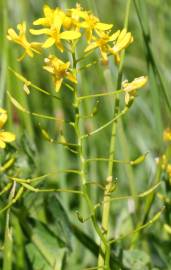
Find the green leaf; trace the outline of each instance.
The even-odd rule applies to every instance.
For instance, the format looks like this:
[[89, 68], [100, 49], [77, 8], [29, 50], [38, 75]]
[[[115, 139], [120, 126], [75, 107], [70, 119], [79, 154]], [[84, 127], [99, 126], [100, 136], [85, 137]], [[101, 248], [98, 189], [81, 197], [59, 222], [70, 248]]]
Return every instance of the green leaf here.
[[47, 227], [47, 226], [42, 223], [38, 221], [35, 221], [35, 223], [31, 231], [31, 243], [30, 243], [26, 246], [26, 250], [29, 258], [33, 266], [33, 269], [38, 270], [54, 270], [61, 269], [62, 267], [66, 252], [66, 249], [60, 247], [58, 239], [55, 237]]
[[149, 270], [148, 265], [150, 262], [150, 258], [144, 251], [140, 251], [140, 250], [135, 249], [133, 250], [124, 250], [123, 253], [123, 263], [124, 267], [125, 267], [132, 270]]
[[50, 267], [48, 263], [42, 258], [42, 254], [39, 251], [34, 244], [31, 243], [26, 246], [26, 250], [30, 261], [32, 262], [32, 266], [33, 266], [35, 270], [50, 270]]
[[68, 215], [66, 211], [60, 201], [57, 196], [53, 194], [47, 197], [47, 201], [46, 205], [49, 217], [55, 226], [51, 226], [51, 228], [55, 234], [63, 240], [65, 244], [70, 250], [72, 249], [71, 244], [72, 229], [71, 226]]

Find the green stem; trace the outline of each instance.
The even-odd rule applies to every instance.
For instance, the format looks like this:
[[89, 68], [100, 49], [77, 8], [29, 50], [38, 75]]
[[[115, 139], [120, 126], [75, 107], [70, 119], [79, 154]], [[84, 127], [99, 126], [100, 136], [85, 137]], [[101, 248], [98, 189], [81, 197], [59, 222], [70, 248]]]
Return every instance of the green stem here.
[[7, 11], [7, 5], [5, 0], [1, 1], [0, 6], [1, 10], [2, 24], [0, 28], [1, 28], [2, 34], [1, 32], [2, 42], [0, 43], [1, 55], [1, 67], [0, 84], [0, 106], [1, 108], [4, 102], [5, 91], [6, 85], [6, 81], [7, 77], [6, 75], [7, 73], [8, 47], [7, 39], [2, 37], [6, 36], [5, 35], [7, 31], [7, 24], [8, 20]]
[[[82, 135], [81, 139], [83, 139], [95, 134], [96, 134], [107, 127], [113, 123], [114, 123], [113, 127], [112, 128], [112, 137], [114, 140], [115, 134], [115, 130], [114, 126], [116, 125], [116, 121], [121, 117], [127, 112], [129, 108], [127, 107], [125, 107], [120, 113], [116, 114], [115, 115], [112, 119], [103, 125], [101, 126], [97, 129], [87, 134], [83, 135]], [[111, 159], [110, 157], [109, 159]], [[112, 144], [113, 146], [113, 143]]]
[[[110, 201], [110, 197], [113, 186], [113, 162], [115, 154], [115, 148], [116, 134], [118, 115], [120, 117], [127, 112], [128, 108], [125, 108], [124, 112], [119, 113], [119, 107], [120, 104], [118, 94], [115, 99], [114, 121], [113, 121], [111, 138], [109, 150], [109, 158], [108, 169], [107, 182], [104, 194], [104, 200], [102, 218], [102, 227], [104, 231], [104, 236], [106, 240], [107, 241], [109, 234], [109, 225], [110, 207], [111, 203]], [[101, 243], [101, 249], [102, 253], [99, 253], [98, 263], [98, 267], [101, 268], [105, 268], [105, 265], [109, 270], [110, 268], [109, 264], [110, 260], [110, 245], [109, 245], [107, 250], [103, 243]], [[121, 56], [121, 61], [119, 66], [117, 83], [116, 88], [116, 89], [120, 89], [122, 77], [123, 63], [125, 54], [124, 50]], [[127, 3], [125, 19], [124, 27], [127, 28], [128, 24], [129, 13], [131, 4], [131, 0], [128, 0]]]
[[101, 97], [108, 96], [117, 95], [121, 93], [123, 93], [126, 91], [122, 90], [117, 90], [117, 92], [115, 91], [111, 92], [99, 93], [91, 95], [81, 96], [77, 98], [80, 100], [91, 99], [92, 98]]
[[[6, 219], [5, 232], [4, 247], [3, 262], [3, 266], [2, 270], [11, 270], [12, 268], [12, 248], [13, 244], [12, 233], [12, 228], [10, 226], [10, 210], [9, 208], [6, 214]], [[13, 186], [10, 193], [8, 201], [10, 202], [14, 197], [15, 193], [16, 183], [14, 182]]]
[[[96, 220], [96, 218], [94, 212], [94, 206], [88, 194], [86, 179], [86, 161], [84, 157], [83, 148], [83, 139], [82, 141], [83, 136], [81, 135], [80, 118], [80, 113], [79, 115], [80, 109], [80, 105], [78, 93], [76, 88], [75, 87], [74, 94], [74, 100], [73, 105], [75, 109], [75, 116], [74, 127], [77, 139], [77, 143], [79, 151], [78, 153], [79, 155], [79, 160], [81, 175], [81, 183], [83, 195], [87, 204], [90, 213], [93, 213], [93, 215], [91, 215], [91, 221], [95, 230], [101, 241], [105, 247], [106, 251], [108, 248], [107, 242]], [[73, 55], [73, 67], [76, 68], [76, 60], [74, 52]]]

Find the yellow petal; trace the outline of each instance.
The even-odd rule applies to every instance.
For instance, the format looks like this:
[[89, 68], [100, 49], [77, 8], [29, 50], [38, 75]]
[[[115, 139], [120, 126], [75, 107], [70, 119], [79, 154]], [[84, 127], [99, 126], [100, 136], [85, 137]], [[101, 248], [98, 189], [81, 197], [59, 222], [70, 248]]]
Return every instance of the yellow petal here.
[[120, 32], [120, 34], [118, 39], [118, 43], [119, 42], [125, 37], [126, 33], [127, 32], [125, 28]]
[[4, 149], [6, 146], [6, 145], [0, 138], [0, 148]]
[[60, 79], [55, 81], [55, 88], [56, 92], [60, 92], [59, 91], [61, 87], [62, 81], [63, 83], [63, 78]]
[[89, 28], [89, 24], [85, 21], [86, 22], [81, 22], [80, 25], [80, 27], [85, 28]]
[[148, 79], [148, 77], [146, 76], [142, 76], [137, 78], [136, 78], [131, 82], [130, 83], [126, 81], [122, 83], [122, 88], [126, 91], [132, 91], [138, 89], [142, 87], [147, 83]]
[[9, 132], [2, 132], [4, 131], [0, 132], [0, 140], [4, 141], [5, 142], [10, 142], [14, 141], [16, 137], [13, 133]]
[[27, 48], [26, 50], [26, 54], [30, 56], [32, 58], [34, 55], [30, 48]]
[[25, 34], [26, 30], [26, 22], [24, 22], [22, 23], [17, 25], [17, 29], [19, 30], [21, 34]]
[[119, 41], [117, 41], [117, 45], [118, 51], [119, 51], [126, 48], [130, 43], [131, 39], [132, 41], [132, 36], [130, 32], [128, 33], [127, 33], [123, 39]]
[[56, 15], [54, 18], [54, 23], [53, 21], [54, 28], [55, 26], [59, 33], [62, 25], [62, 18], [60, 16]]
[[56, 41], [55, 44], [58, 49], [62, 52], [64, 51], [63, 45], [62, 45], [61, 41]]
[[66, 32], [62, 32], [60, 35], [60, 37], [61, 39], [70, 40], [78, 39], [81, 35], [79, 32], [73, 31], [64, 31]]
[[48, 19], [46, 18], [40, 18], [36, 20], [33, 22], [33, 25], [40, 25], [47, 26], [48, 24]]
[[109, 41], [115, 41], [118, 37], [120, 33], [120, 30], [117, 31], [110, 36]]
[[42, 48], [48, 48], [52, 46], [55, 42], [55, 39], [51, 37], [47, 39], [42, 46]]
[[96, 42], [92, 42], [94, 43], [89, 44], [85, 50], [83, 51], [86, 52], [87, 52], [94, 49], [98, 47], [98, 43]]
[[30, 29], [30, 33], [34, 35], [35, 35], [48, 34], [46, 35], [50, 34], [50, 30], [48, 28], [45, 28], [41, 29]]
[[99, 30], [106, 31], [104, 30], [109, 30], [114, 26], [111, 24], [101, 23], [97, 23], [95, 28], [97, 28]]
[[48, 5], [44, 5], [43, 8], [43, 10], [45, 17], [48, 17], [52, 15], [54, 10], [49, 7]]
[[76, 84], [77, 84], [77, 81], [76, 76], [75, 76], [70, 72], [69, 72], [66, 77], [66, 78]]
[[101, 54], [102, 56], [102, 60], [103, 64], [107, 64], [108, 62], [107, 52], [103, 51], [100, 49]]
[[53, 67], [45, 66], [42, 68], [47, 71], [48, 71], [48, 72], [53, 74], [54, 72], [54, 68]]
[[0, 108], [0, 128], [2, 128], [6, 122], [8, 117], [7, 114], [7, 113], [4, 109]]
[[9, 30], [8, 28], [8, 33], [7, 38], [10, 40], [14, 40], [18, 38], [18, 36], [15, 31], [11, 28]]

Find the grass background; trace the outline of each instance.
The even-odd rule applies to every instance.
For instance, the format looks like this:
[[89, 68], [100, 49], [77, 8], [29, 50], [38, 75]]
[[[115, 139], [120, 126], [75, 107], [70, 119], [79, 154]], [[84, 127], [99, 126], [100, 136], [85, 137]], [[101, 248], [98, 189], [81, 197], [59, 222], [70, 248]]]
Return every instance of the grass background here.
[[[117, 159], [131, 160], [148, 151], [149, 153], [144, 163], [135, 167], [119, 165], [115, 168], [114, 175], [117, 181], [116, 195], [122, 194], [134, 194], [146, 190], [153, 181], [155, 174], [155, 158], [162, 154], [165, 148], [162, 138], [163, 129], [170, 126], [170, 92], [171, 78], [170, 73], [171, 65], [170, 42], [171, 37], [170, 26], [170, 16], [171, 2], [166, 0], [146, 1], [137, 1], [137, 10], [132, 0], [129, 18], [129, 29], [134, 37], [134, 42], [127, 50], [123, 70], [123, 79], [131, 80], [142, 75], [148, 75], [149, 79], [148, 87], [138, 92], [138, 96], [134, 105], [129, 112], [119, 124], [117, 134], [116, 153]], [[29, 28], [34, 18], [41, 17], [43, 4], [48, 4], [53, 7], [58, 5], [64, 8], [73, 7], [77, 1], [56, 1], [8, 0], [0, 1], [0, 16], [1, 20], [0, 29], [1, 36], [0, 43], [1, 68], [0, 79], [0, 106], [6, 106], [9, 112], [9, 118], [8, 127], [17, 133], [18, 148], [24, 139], [26, 145], [29, 144], [29, 150], [34, 156], [34, 172], [28, 168], [28, 159], [21, 155], [20, 162], [23, 177], [28, 177], [42, 174], [63, 168], [66, 163], [68, 168], [77, 168], [76, 160], [73, 154], [69, 153], [60, 145], [49, 144], [42, 136], [40, 127], [45, 128], [54, 137], [59, 137], [62, 126], [58, 122], [42, 120], [22, 113], [13, 108], [6, 94], [7, 89], [27, 108], [31, 111], [40, 113], [56, 115], [60, 118], [72, 119], [72, 112], [69, 107], [70, 95], [69, 91], [63, 87], [61, 94], [62, 98], [62, 103], [51, 98], [47, 98], [36, 92], [32, 92], [28, 97], [23, 90], [23, 85], [8, 70], [8, 65], [40, 87], [54, 93], [53, 85], [49, 77], [42, 69], [42, 58], [30, 59], [26, 58], [21, 64], [15, 60], [21, 53], [18, 47], [8, 42], [5, 37], [8, 27], [14, 27], [23, 20], [27, 21]], [[91, 94], [102, 91], [110, 91], [115, 88], [117, 76], [117, 68], [110, 59], [109, 66], [97, 66], [82, 72], [79, 78], [80, 82], [80, 91], [82, 95], [90, 93]], [[86, 1], [79, 1], [84, 8], [91, 9], [102, 21], [114, 24], [114, 30], [121, 29], [124, 23], [127, 0], [103, 0], [91, 1]], [[112, 203], [111, 218], [111, 235], [127, 231], [133, 225], [127, 202]], [[110, 128], [91, 138], [85, 150], [88, 157], [101, 156], [106, 157], [108, 153], [110, 137]], [[85, 252], [83, 257], [84, 247], [74, 238], [73, 251], [69, 257], [69, 269], [79, 269], [94, 263], [95, 259], [89, 251]], [[112, 102], [110, 98], [100, 99], [98, 114], [93, 120], [84, 120], [83, 129], [88, 131], [97, 127], [112, 117]], [[59, 197], [69, 213], [74, 224], [88, 231], [90, 236], [94, 234], [90, 225], [77, 223], [75, 216], [75, 212], [79, 204], [78, 200], [69, 195], [63, 194]], [[78, 187], [78, 178], [71, 174], [56, 176], [48, 178], [46, 184], [61, 187]], [[106, 176], [107, 164], [103, 163], [92, 163], [89, 168], [91, 180], [103, 182]], [[45, 222], [43, 207], [44, 199], [41, 195], [35, 201], [31, 211], [31, 216], [35, 217]], [[154, 264], [162, 269], [169, 269], [169, 263], [162, 250], [158, 253], [153, 250], [152, 257]], [[144, 203], [136, 203], [137, 212], [133, 215], [134, 222], [138, 221], [144, 211]], [[98, 189], [92, 186], [90, 190], [93, 201], [101, 200], [102, 192]], [[162, 221], [148, 230], [149, 236], [144, 238], [149, 240], [153, 231], [158, 232], [162, 227]], [[31, 269], [24, 261], [24, 250], [20, 255], [21, 267], [17, 266], [13, 269]], [[96, 102], [94, 100], [89, 103], [84, 101], [83, 106], [84, 112], [90, 112]], [[150, 253], [148, 243], [137, 242], [134, 246], [142, 248]], [[72, 132], [67, 126], [63, 129], [65, 136], [72, 140]], [[35, 199], [35, 195], [31, 194], [25, 198], [26, 203]], [[126, 248], [130, 246], [131, 238], [120, 245]], [[84, 204], [81, 204], [82, 212], [86, 215], [87, 210]], [[154, 205], [154, 212], [160, 204], [156, 201]], [[3, 240], [3, 228], [1, 234]], [[23, 239], [23, 251], [25, 244]], [[95, 55], [92, 60], [99, 56]]]

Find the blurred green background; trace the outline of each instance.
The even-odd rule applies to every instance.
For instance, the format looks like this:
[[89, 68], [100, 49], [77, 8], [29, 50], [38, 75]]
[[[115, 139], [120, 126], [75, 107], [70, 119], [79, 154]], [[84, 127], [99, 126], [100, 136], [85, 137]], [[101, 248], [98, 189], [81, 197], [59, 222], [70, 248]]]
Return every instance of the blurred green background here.
[[[118, 125], [116, 148], [116, 159], [133, 160], [144, 153], [149, 152], [144, 164], [134, 167], [127, 165], [115, 165], [114, 176], [117, 182], [117, 189], [114, 195], [123, 194], [134, 194], [147, 190], [154, 178], [156, 169], [155, 158], [161, 155], [165, 148], [162, 138], [163, 130], [170, 125], [171, 99], [170, 91], [171, 79], [171, 56], [170, 52], [171, 36], [170, 26], [171, 14], [171, 0], [142, 0], [138, 2], [138, 13], [132, 0], [129, 18], [129, 24], [128, 29], [134, 37], [134, 41], [126, 51], [123, 70], [123, 79], [131, 80], [142, 75], [148, 75], [149, 81], [145, 89], [140, 90], [134, 104], [129, 112]], [[5, 37], [9, 27], [15, 28], [17, 23], [26, 21], [30, 29], [34, 20], [42, 15], [42, 8], [44, 4], [54, 7], [70, 8], [74, 6], [78, 1], [10, 0], [0, 0], [0, 31], [1, 35], [0, 44], [0, 106], [8, 108], [9, 114], [8, 127], [17, 133], [17, 139], [18, 149], [20, 149], [21, 140], [26, 140], [26, 144], [29, 144], [34, 158], [34, 169], [28, 169], [28, 160], [22, 154], [20, 159], [23, 177], [29, 177], [55, 171], [56, 169], [69, 168], [77, 168], [77, 161], [74, 155], [66, 150], [62, 145], [51, 144], [42, 137], [41, 128], [45, 129], [54, 139], [64, 135], [68, 139], [73, 140], [72, 130], [67, 126], [63, 126], [58, 122], [42, 120], [33, 116], [24, 114], [13, 107], [6, 94], [7, 89], [26, 108], [33, 112], [41, 113], [49, 115], [55, 115], [59, 118], [73, 119], [72, 111], [69, 104], [70, 100], [70, 91], [64, 86], [61, 91], [62, 102], [45, 96], [35, 91], [31, 91], [31, 95], [27, 96], [23, 89], [23, 84], [8, 70], [9, 66], [43, 89], [54, 93], [53, 84], [50, 77], [42, 69], [43, 57], [37, 57], [32, 59], [26, 58], [21, 62], [16, 62], [21, 53], [19, 46], [9, 43]], [[81, 73], [79, 80], [80, 84], [79, 89], [81, 95], [97, 93], [103, 91], [111, 91], [115, 89], [118, 71], [111, 58], [108, 66], [97, 65]], [[114, 24], [114, 30], [123, 29], [127, 0], [92, 0], [79, 1], [84, 8], [92, 10], [96, 15], [100, 17], [101, 21]], [[112, 203], [111, 220], [111, 234], [116, 235], [125, 231], [131, 226], [131, 215], [126, 201]], [[107, 157], [108, 153], [111, 132], [110, 127], [89, 139], [85, 147], [86, 157]], [[111, 98], [100, 98], [98, 112], [94, 119], [82, 121], [84, 133], [95, 128], [112, 118], [113, 112]], [[83, 265], [91, 265], [95, 260], [88, 250], [83, 258], [83, 246], [74, 239], [74, 249], [70, 257], [69, 269], [83, 269]], [[92, 230], [91, 226], [77, 222], [75, 212], [80, 203], [72, 196], [63, 193], [60, 197], [63, 204], [70, 215], [74, 224], [88, 231], [92, 236]], [[45, 185], [77, 188], [79, 184], [78, 178], [71, 174], [50, 176]], [[107, 163], [91, 163], [89, 170], [89, 180], [103, 183], [106, 176]], [[42, 194], [35, 200], [35, 195], [29, 195], [26, 200], [34, 200], [36, 204], [31, 215], [44, 221], [42, 206], [44, 200]], [[155, 259], [156, 252], [153, 259], [159, 269], [169, 269], [169, 264], [163, 253], [160, 259]], [[102, 192], [91, 185], [90, 192], [92, 199], [96, 202], [102, 199]], [[88, 114], [96, 103], [96, 100], [83, 102], [83, 112]], [[144, 206], [137, 203], [137, 212], [135, 220], [139, 219]], [[82, 210], [86, 217], [87, 210], [84, 204], [81, 204]], [[154, 225], [157, 233], [161, 225]], [[129, 247], [129, 241], [124, 242], [125, 247]], [[153, 208], [157, 209], [159, 204], [157, 201]], [[96, 59], [98, 55], [94, 54], [91, 59]], [[14, 268], [18, 269], [33, 269], [31, 268]], [[148, 230], [150, 234], [154, 228]]]

